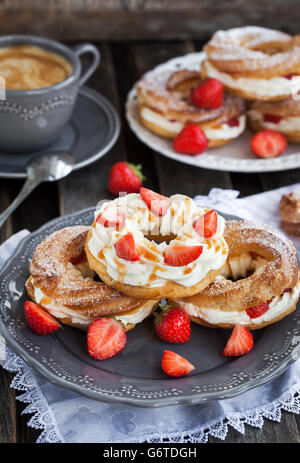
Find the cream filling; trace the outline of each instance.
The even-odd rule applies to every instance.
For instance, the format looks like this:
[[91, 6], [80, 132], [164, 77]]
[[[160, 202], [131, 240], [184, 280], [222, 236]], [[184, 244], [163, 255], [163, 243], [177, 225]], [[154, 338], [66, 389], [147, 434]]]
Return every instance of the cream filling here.
[[295, 76], [290, 80], [281, 76], [275, 77], [269, 79], [240, 77], [235, 79], [228, 74], [218, 71], [207, 59], [203, 64], [205, 68], [206, 74], [210, 77], [216, 78], [225, 84], [225, 86], [238, 89], [254, 94], [257, 98], [262, 97], [271, 97], [291, 95], [296, 95], [300, 89], [300, 76]]
[[244, 325], [251, 323], [252, 324], [258, 324], [271, 321], [286, 311], [296, 303], [299, 297], [300, 289], [300, 281], [292, 290], [291, 292], [287, 292], [279, 296], [274, 297], [269, 304], [269, 309], [259, 317], [255, 318], [250, 318], [246, 311], [225, 311], [213, 308], [201, 307], [196, 306], [190, 303], [186, 303], [181, 300], [179, 301], [174, 300], [178, 305], [184, 309], [189, 316], [200, 318], [213, 325], [224, 324], [234, 324], [238, 323]]
[[[225, 264], [228, 252], [228, 248], [223, 236], [225, 222], [222, 216], [218, 216], [217, 231], [211, 239], [202, 238], [192, 227], [194, 220], [208, 211], [198, 207], [192, 199], [183, 195], [173, 195], [170, 199], [170, 206], [163, 217], [158, 217], [151, 213], [139, 194], [128, 194], [113, 201], [127, 216], [121, 232], [112, 227], [105, 227], [98, 223], [92, 229], [91, 238], [88, 243], [89, 250], [93, 256], [105, 266], [107, 272], [114, 280], [135, 286], [150, 287], [160, 287], [165, 285], [169, 280], [186, 287], [193, 286], [203, 279], [210, 270], [217, 270]], [[167, 245], [166, 242], [157, 243], [148, 239], [143, 236], [159, 235], [166, 236], [173, 234], [178, 237], [171, 241], [169, 245], [203, 245], [203, 250], [199, 258], [187, 265], [177, 267], [169, 266], [164, 263], [164, 250]], [[140, 257], [138, 261], [132, 262], [121, 258], [117, 255], [114, 245], [121, 236], [130, 232], [133, 234], [136, 245], [139, 251]], [[104, 203], [95, 213], [95, 220], [108, 204]]]
[[[86, 327], [90, 325], [93, 321], [102, 317], [91, 317], [79, 314], [79, 313], [62, 305], [58, 305], [53, 298], [50, 298], [43, 293], [40, 288], [36, 287], [33, 283], [34, 291], [34, 298], [37, 304], [38, 304], [45, 308], [50, 314], [59, 319], [66, 317], [70, 317], [72, 322]], [[151, 314], [153, 307], [153, 300], [149, 301], [145, 301], [144, 305], [135, 312], [130, 313], [126, 315], [126, 313], [117, 315], [107, 315], [121, 322], [125, 327], [129, 324], [136, 324], [140, 323]], [[47, 300], [47, 304], [43, 303], [43, 299]]]
[[[239, 125], [235, 127], [231, 127], [226, 123], [221, 125], [216, 128], [211, 128], [201, 127], [205, 134], [208, 140], [226, 140], [236, 138], [244, 131], [246, 124], [246, 119], [245, 115], [241, 115], [238, 119], [239, 121]], [[180, 122], [176, 121], [171, 121], [166, 118], [160, 114], [144, 106], [141, 111], [141, 116], [147, 121], [161, 128], [166, 131], [171, 133], [175, 136], [183, 129], [185, 125]]]
[[248, 113], [249, 118], [255, 122], [257, 122], [265, 128], [275, 130], [286, 133], [290, 132], [299, 131], [300, 129], [300, 117], [295, 117], [287, 116], [289, 117], [284, 117], [277, 123], [273, 123], [269, 121], [264, 121], [264, 115], [258, 111], [254, 110], [250, 110]]

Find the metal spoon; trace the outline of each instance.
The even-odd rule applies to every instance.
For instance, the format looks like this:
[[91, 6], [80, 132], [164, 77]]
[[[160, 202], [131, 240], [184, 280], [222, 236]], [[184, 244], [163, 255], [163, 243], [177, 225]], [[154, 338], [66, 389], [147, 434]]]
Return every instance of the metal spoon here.
[[26, 167], [27, 175], [27, 179], [24, 184], [18, 195], [10, 205], [0, 216], [0, 228], [4, 223], [11, 214], [32, 191], [41, 183], [45, 181], [55, 181], [64, 178], [72, 171], [75, 161], [71, 154], [64, 152], [60, 152], [56, 153], [47, 153], [36, 157], [29, 162]]

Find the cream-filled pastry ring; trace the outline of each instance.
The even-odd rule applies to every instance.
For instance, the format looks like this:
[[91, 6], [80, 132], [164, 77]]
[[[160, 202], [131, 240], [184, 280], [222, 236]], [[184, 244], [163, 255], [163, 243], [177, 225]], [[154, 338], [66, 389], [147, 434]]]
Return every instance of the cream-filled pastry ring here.
[[259, 27], [249, 26], [216, 32], [204, 48], [207, 58], [202, 62], [201, 71], [203, 77], [211, 77], [219, 79], [232, 93], [247, 99], [268, 100], [278, 100], [286, 98], [298, 93], [300, 89], [300, 35], [293, 36], [278, 31]]
[[182, 70], [174, 72], [166, 70], [152, 76], [151, 72], [145, 75], [140, 81], [137, 86], [138, 100], [138, 110], [141, 123], [150, 130], [160, 136], [171, 139], [175, 138], [184, 127], [191, 123], [197, 124], [204, 132], [207, 138], [209, 147], [218, 146], [238, 137], [244, 130], [246, 125], [245, 108], [244, 102], [239, 98], [226, 94], [225, 93], [223, 103], [219, 108], [208, 110], [194, 106], [190, 101], [190, 94], [193, 88], [201, 83], [200, 73], [194, 71]]
[[101, 282], [92, 280], [94, 273], [89, 267], [85, 254], [84, 247], [89, 227], [83, 226], [75, 226], [62, 229], [52, 234], [37, 246], [30, 265], [30, 276], [26, 284], [27, 293], [31, 299], [63, 323], [85, 330], [87, 329], [91, 322], [99, 318], [108, 316], [113, 317], [122, 323], [126, 332], [151, 314], [158, 301], [137, 299], [125, 296]]
[[[204, 325], [222, 328], [232, 328], [237, 322], [244, 325], [250, 329], [257, 329], [278, 321], [294, 310], [299, 297], [300, 287], [298, 272], [298, 266], [295, 249], [290, 241], [270, 227], [245, 221], [227, 222], [224, 235], [229, 247], [229, 253], [227, 262], [221, 273], [212, 284], [200, 293], [192, 297], [177, 300], [173, 301], [186, 310], [194, 321]], [[263, 306], [258, 311], [257, 306]]]
[[269, 129], [277, 131], [283, 134], [291, 142], [300, 142], [300, 98], [294, 99], [290, 98], [285, 100], [271, 102], [263, 101], [255, 101], [248, 110], [248, 120], [251, 127], [254, 131], [258, 131], [266, 129]]
[[[169, 198], [158, 195], [164, 206], [164, 213], [160, 216], [151, 209], [142, 198], [141, 194], [130, 194], [101, 205], [95, 212], [95, 220], [88, 235], [85, 249], [90, 266], [106, 284], [130, 296], [143, 298], [182, 297], [195, 294], [210, 284], [218, 274], [226, 261], [228, 250], [227, 245], [223, 237], [224, 219], [214, 211], [216, 228], [212, 236], [206, 238], [197, 232], [194, 226], [198, 218], [203, 221], [209, 211], [197, 206], [191, 198], [183, 195], [174, 195]], [[123, 257], [119, 250], [119, 243], [127, 239], [129, 235], [135, 253], [134, 261]], [[102, 219], [111, 207], [118, 215], [122, 214], [122, 223], [118, 227], [108, 226]], [[182, 253], [185, 260], [178, 261], [179, 265], [168, 260], [170, 252], [176, 254], [178, 260], [178, 252]], [[187, 255], [191, 260], [187, 261]]]

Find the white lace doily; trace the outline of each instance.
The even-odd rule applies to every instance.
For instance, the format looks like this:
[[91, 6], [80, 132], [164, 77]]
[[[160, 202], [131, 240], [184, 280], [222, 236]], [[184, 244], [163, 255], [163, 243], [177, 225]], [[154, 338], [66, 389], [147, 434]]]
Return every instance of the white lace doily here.
[[[181, 155], [174, 152], [172, 146], [172, 141], [163, 138], [156, 135], [151, 132], [140, 123], [137, 108], [137, 94], [135, 85], [128, 94], [126, 104], [126, 117], [131, 128], [138, 138], [152, 149], [172, 159], [188, 164], [199, 167], [224, 171], [247, 172], [262, 172], [286, 170], [300, 167], [300, 144], [290, 144], [283, 155], [279, 157], [270, 159], [260, 159], [255, 157], [251, 152], [250, 143], [252, 132], [248, 129], [237, 139], [220, 147], [210, 149], [203, 154], [196, 156]], [[199, 70], [200, 64], [205, 55], [203, 51], [196, 53], [192, 53], [172, 59], [156, 67], [147, 74], [152, 76], [155, 80], [155, 75], [164, 70], [176, 71], [182, 69]]]

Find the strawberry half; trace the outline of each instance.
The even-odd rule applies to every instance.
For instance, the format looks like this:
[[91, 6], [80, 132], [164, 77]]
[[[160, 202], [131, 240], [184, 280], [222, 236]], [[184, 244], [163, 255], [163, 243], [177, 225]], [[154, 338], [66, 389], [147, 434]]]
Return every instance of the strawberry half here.
[[113, 318], [101, 318], [94, 321], [89, 327], [87, 337], [87, 342], [88, 352], [91, 357], [97, 360], [104, 360], [113, 357], [124, 349], [127, 340], [126, 333], [122, 325]]
[[208, 78], [204, 83], [197, 86], [191, 93], [191, 101], [193, 105], [201, 108], [210, 109], [214, 109], [218, 108], [222, 105], [223, 101], [224, 87], [221, 81], [217, 79], [213, 78]]
[[45, 335], [50, 334], [58, 330], [61, 326], [55, 318], [50, 315], [50, 314], [35, 303], [31, 301], [26, 301], [24, 306], [26, 321], [30, 328], [36, 333], [40, 335]]
[[97, 223], [99, 223], [105, 227], [121, 227], [124, 222], [125, 222], [126, 217], [124, 213], [113, 203], [111, 201], [104, 209], [100, 214], [96, 220]]
[[246, 310], [246, 312], [251, 319], [257, 318], [259, 317], [269, 310], [269, 302], [264, 302], [263, 304], [256, 306], [250, 308]]
[[142, 184], [144, 177], [141, 171], [141, 165], [136, 165], [125, 162], [118, 162], [113, 165], [110, 172], [109, 177], [108, 189], [110, 193], [117, 195], [121, 192], [134, 193], [138, 193]]
[[181, 356], [169, 350], [165, 350], [162, 357], [161, 367], [166, 374], [172, 377], [179, 377], [184, 376], [190, 373], [190, 372], [196, 368], [187, 360]]
[[166, 342], [178, 344], [185, 343], [190, 339], [191, 332], [190, 319], [186, 312], [182, 309], [178, 307], [173, 307], [169, 305], [160, 306], [161, 311], [155, 312], [155, 328], [157, 336]]
[[260, 157], [265, 158], [272, 158], [278, 156], [286, 149], [287, 145], [287, 141], [286, 137], [282, 134], [276, 131], [267, 129], [268, 130], [263, 130], [257, 133], [252, 137], [251, 142], [251, 146], [253, 153]]
[[174, 245], [176, 246], [166, 246], [164, 253], [164, 262], [166, 265], [178, 267], [182, 266], [187, 265], [197, 259], [201, 254], [203, 250], [203, 246], [198, 245], [194, 246]]
[[183, 154], [194, 155], [198, 155], [204, 152], [208, 146], [208, 142], [205, 134], [201, 128], [195, 124], [189, 124], [180, 131], [180, 133], [176, 137], [173, 142], [173, 147], [176, 152]]
[[206, 213], [194, 221], [193, 226], [193, 227], [198, 234], [203, 237], [208, 238], [212, 237], [216, 232], [217, 231], [218, 219], [217, 214], [215, 210], [212, 210], [207, 213]]
[[140, 189], [140, 193], [141, 197], [151, 211], [153, 213], [158, 216], [164, 216], [169, 208], [170, 202], [169, 198], [168, 198], [153, 191], [149, 189], [142, 187]]
[[134, 238], [132, 232], [131, 234], [130, 232], [125, 235], [124, 235], [116, 242], [114, 246], [116, 251], [116, 253], [119, 257], [129, 261], [135, 261], [139, 260], [139, 255], [136, 247]]
[[223, 356], [240, 356], [248, 353], [252, 349], [253, 345], [253, 339], [252, 335], [249, 330], [240, 324], [236, 324], [229, 339], [223, 352]]

